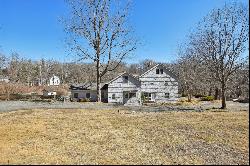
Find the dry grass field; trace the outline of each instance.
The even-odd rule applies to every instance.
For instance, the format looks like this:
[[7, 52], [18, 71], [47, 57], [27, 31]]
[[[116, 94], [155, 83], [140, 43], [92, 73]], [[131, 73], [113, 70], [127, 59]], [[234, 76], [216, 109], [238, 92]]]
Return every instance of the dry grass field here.
[[47, 109], [49, 110], [28, 110], [0, 113], [0, 164], [249, 164], [249, 126], [248, 111], [232, 112], [169, 112], [149, 113], [121, 111], [120, 112], [114, 111], [76, 110], [72, 109], [64, 110]]

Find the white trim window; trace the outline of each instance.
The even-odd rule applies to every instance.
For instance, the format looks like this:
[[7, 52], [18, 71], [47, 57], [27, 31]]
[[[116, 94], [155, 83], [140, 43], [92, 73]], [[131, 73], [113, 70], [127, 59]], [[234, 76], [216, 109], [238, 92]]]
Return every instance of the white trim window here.
[[74, 98], [78, 98], [79, 94], [78, 93], [74, 93]]
[[89, 99], [90, 99], [91, 96], [90, 93], [86, 93], [86, 98]]
[[170, 93], [165, 93], [165, 98], [169, 98], [168, 99], [170, 98]]
[[144, 96], [146, 101], [152, 101], [152, 95], [153, 97], [152, 93], [144, 92]]
[[163, 69], [162, 68], [160, 69], [156, 69], [156, 74], [163, 74]]

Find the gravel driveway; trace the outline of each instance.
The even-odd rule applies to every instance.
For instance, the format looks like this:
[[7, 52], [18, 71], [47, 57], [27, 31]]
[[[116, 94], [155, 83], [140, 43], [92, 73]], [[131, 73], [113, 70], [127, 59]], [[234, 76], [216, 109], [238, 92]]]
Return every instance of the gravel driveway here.
[[69, 102], [50, 102], [52, 103], [46, 102], [39, 102], [21, 101], [0, 101], [0, 112], [5, 112], [26, 109], [42, 109], [40, 108], [49, 109], [108, 109], [112, 107], [112, 105], [108, 104], [87, 103]]
[[[209, 109], [215, 109], [220, 108], [220, 103], [217, 103], [203, 102], [199, 105], [181, 106], [140, 106], [142, 107], [134, 106], [127, 107], [123, 106], [117, 106], [113, 104], [105, 103], [100, 104], [96, 103], [89, 103], [67, 102], [41, 102], [19, 101], [0, 101], [0, 112], [5, 112], [18, 110], [25, 109], [42, 109], [40, 108], [49, 109], [88, 109], [103, 110], [114, 109], [114, 108], [118, 110], [120, 109], [124, 109], [134, 111], [145, 111], [149, 112], [160, 111], [203, 111]], [[243, 103], [233, 102], [229, 101], [228, 103], [227, 101], [228, 110], [231, 111], [238, 111], [245, 110], [249, 111], [249, 103]]]

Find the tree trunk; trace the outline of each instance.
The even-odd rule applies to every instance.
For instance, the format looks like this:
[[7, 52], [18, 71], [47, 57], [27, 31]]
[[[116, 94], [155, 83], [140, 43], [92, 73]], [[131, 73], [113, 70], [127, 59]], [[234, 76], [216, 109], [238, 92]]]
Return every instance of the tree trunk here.
[[98, 97], [98, 102], [101, 102], [102, 101], [101, 92], [101, 85], [100, 87], [101, 81], [101, 77], [99, 77], [99, 84], [98, 93], [99, 99]]
[[216, 86], [215, 93], [215, 97], [214, 95], [216, 101], [217, 100], [219, 99], [219, 90]]
[[221, 109], [226, 109], [226, 98], [225, 94], [226, 90], [225, 83], [222, 83], [222, 90], [221, 88], [222, 94], [221, 93], [222, 99], [222, 105]]
[[212, 88], [210, 88], [209, 91], [209, 96], [212, 96]]
[[96, 78], [97, 80], [96, 79], [97, 83], [97, 94], [98, 102], [101, 102], [101, 96], [100, 81], [100, 63], [98, 59], [97, 62], [96, 68], [97, 74]]
[[191, 102], [192, 98], [192, 96], [189, 92], [188, 94], [188, 102]]

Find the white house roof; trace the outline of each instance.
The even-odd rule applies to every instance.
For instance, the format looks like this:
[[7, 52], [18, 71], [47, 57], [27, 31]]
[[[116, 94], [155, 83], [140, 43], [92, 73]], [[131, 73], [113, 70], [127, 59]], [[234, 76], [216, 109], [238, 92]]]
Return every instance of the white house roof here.
[[162, 64], [158, 64], [156, 65], [145, 72], [139, 76], [132, 75], [132, 74], [125, 72], [124, 72], [120, 74], [116, 77], [107, 83], [108, 84], [109, 84], [122, 76], [126, 74], [134, 78], [139, 81], [138, 78], [139, 77], [139, 78], [143, 76], [149, 72], [160, 66], [162, 67], [170, 73], [172, 77], [176, 79], [176, 81], [178, 81], [177, 77], [167, 68]]
[[161, 66], [165, 68], [166, 69], [162, 64], [158, 64], [156, 65], [145, 72], [138, 77], [140, 77], [144, 76], [146, 74], [159, 66]]
[[126, 72], [125, 72], [121, 74], [116, 77], [107, 83], [108, 84], [109, 84], [122, 76], [126, 74], [130, 76], [139, 81], [138, 78], [137, 78], [131, 74]]
[[59, 79], [59, 77], [55, 75], [53, 75], [53, 77], [52, 75], [50, 79], [54, 79], [52, 78], [56, 79]]
[[162, 64], [158, 64], [156, 65], [145, 72], [138, 77], [141, 77], [145, 75], [149, 72], [160, 66], [166, 70], [168, 71], [171, 76], [172, 77], [176, 79], [176, 81], [178, 81], [177, 76], [174, 74], [167, 68]]
[[[71, 90], [97, 90], [97, 88], [96, 83], [92, 83], [90, 82], [88, 83], [76, 84], [72, 84], [70, 87]], [[100, 83], [100, 87], [102, 88], [105, 84], [106, 83]]]

